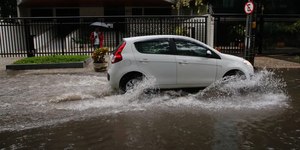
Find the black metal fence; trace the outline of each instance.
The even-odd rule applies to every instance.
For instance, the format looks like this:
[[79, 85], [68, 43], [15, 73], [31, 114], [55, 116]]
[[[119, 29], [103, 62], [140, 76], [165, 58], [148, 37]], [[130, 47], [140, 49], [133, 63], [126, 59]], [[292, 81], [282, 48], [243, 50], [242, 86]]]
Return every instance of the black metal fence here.
[[76, 17], [44, 18], [2, 18], [0, 25], [0, 56], [5, 57], [21, 57], [32, 56], [55, 55], [89, 55], [93, 50], [89, 38], [90, 34], [95, 28], [89, 25], [94, 22], [104, 22], [113, 24], [113, 28], [102, 28], [104, 35], [104, 46], [112, 50], [118, 45], [122, 38], [127, 37], [145, 35], [170, 34], [171, 35], [183, 35], [192, 37], [206, 43], [207, 41], [207, 16], [162, 16], [158, 17], [150, 16], [145, 17], [141, 16], [131, 17], [118, 17], [114, 16], [112, 17]]
[[[281, 53], [281, 54], [296, 53], [294, 52], [300, 53], [300, 15], [256, 15], [256, 27], [253, 31], [253, 35], [255, 39], [254, 45], [255, 49], [254, 53], [272, 54]], [[228, 53], [237, 55], [244, 56], [245, 27], [246, 23], [246, 18], [245, 14], [219, 14], [214, 16], [214, 47], [224, 53]]]
[[245, 33], [246, 17], [243, 15], [215, 15], [214, 18], [215, 21], [214, 26], [214, 39], [215, 43], [214, 44], [215, 48], [224, 53], [229, 53], [231, 54], [243, 56], [244, 50]]

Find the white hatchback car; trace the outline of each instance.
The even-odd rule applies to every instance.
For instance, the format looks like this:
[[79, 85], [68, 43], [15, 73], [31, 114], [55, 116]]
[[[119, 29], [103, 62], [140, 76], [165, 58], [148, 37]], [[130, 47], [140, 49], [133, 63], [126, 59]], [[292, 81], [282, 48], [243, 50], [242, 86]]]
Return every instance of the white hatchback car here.
[[208, 86], [217, 80], [226, 76], [239, 75], [245, 75], [248, 79], [254, 71], [253, 66], [246, 60], [242, 58], [226, 54], [221, 53], [209, 46], [199, 41], [192, 38], [182, 36], [170, 35], [154, 35], [150, 36], [144, 36], [124, 38], [123, 41], [112, 54], [108, 69], [108, 74], [107, 74], [109, 82], [112, 88], [125, 92], [128, 88], [132, 88], [132, 85], [143, 77], [155, 77], [157, 86], [162, 89], [206, 87]]

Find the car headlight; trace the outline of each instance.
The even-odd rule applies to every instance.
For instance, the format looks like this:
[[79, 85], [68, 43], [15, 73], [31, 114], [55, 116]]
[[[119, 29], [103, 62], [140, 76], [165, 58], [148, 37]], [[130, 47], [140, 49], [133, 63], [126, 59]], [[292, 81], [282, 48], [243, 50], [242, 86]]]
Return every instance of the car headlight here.
[[244, 59], [243, 63], [249, 66], [253, 67], [251, 63], [249, 61], [245, 60]]

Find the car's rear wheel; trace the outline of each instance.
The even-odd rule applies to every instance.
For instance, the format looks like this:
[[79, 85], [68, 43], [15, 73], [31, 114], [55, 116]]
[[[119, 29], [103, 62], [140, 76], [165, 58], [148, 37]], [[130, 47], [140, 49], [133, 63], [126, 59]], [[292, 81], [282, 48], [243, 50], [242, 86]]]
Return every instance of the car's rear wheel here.
[[136, 86], [143, 80], [143, 76], [140, 74], [135, 74], [131, 75], [123, 77], [120, 83], [120, 89], [122, 93], [126, 93], [126, 92], [135, 88], [135, 86]]
[[126, 83], [125, 88], [126, 91], [131, 90], [134, 88], [135, 88], [135, 86], [139, 84], [142, 80], [141, 78], [135, 78], [130, 80]]

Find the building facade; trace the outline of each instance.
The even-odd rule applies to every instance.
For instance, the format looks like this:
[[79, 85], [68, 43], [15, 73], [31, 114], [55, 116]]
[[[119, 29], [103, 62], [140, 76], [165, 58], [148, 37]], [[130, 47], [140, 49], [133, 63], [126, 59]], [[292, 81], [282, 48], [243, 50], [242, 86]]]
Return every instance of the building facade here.
[[120, 16], [143, 15], [171, 15], [174, 11], [172, 8], [172, 3], [164, 0], [153, 0], [149, 1], [133, 0], [74, 0], [18, 0], [18, 17], [50, 17], [73, 16]]

